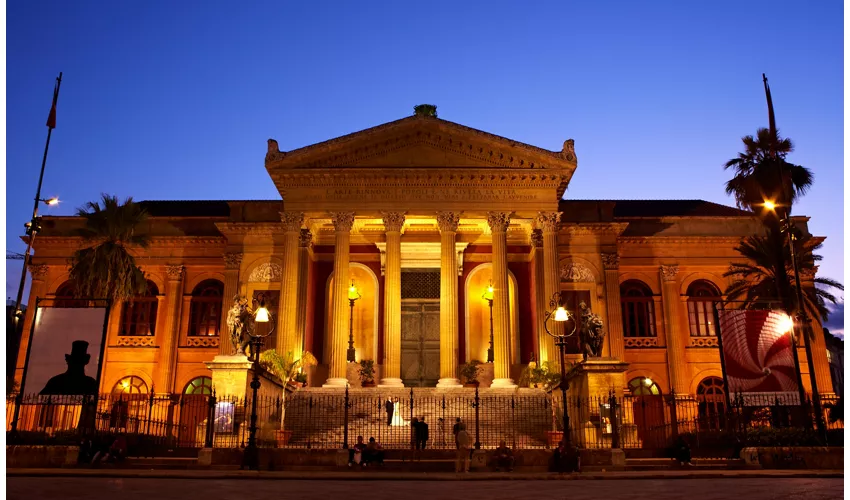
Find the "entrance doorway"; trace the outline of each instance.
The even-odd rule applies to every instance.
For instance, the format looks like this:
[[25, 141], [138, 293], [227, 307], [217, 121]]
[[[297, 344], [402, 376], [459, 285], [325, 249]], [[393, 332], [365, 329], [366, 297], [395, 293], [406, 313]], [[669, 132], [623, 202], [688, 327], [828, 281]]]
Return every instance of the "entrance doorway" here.
[[440, 308], [439, 299], [402, 299], [401, 316], [401, 377], [406, 387], [434, 387], [439, 379], [440, 371]]

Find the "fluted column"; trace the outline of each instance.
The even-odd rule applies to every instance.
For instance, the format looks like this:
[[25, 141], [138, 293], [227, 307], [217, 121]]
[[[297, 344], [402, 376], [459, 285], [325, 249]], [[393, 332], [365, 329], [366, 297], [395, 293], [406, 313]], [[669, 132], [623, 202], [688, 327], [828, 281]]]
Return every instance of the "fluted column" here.
[[534, 305], [536, 317], [536, 323], [535, 327], [537, 343], [537, 349], [536, 356], [539, 363], [549, 360], [551, 355], [548, 349], [548, 345], [551, 339], [546, 332], [544, 324], [545, 314], [547, 310], [549, 297], [546, 296], [545, 289], [545, 280], [543, 246], [543, 235], [541, 229], [533, 229], [531, 233], [533, 278], [534, 288]]
[[348, 297], [349, 275], [349, 254], [350, 234], [354, 221], [354, 212], [337, 212], [331, 214], [332, 220], [335, 230], [334, 269], [333, 302], [333, 320], [331, 331], [329, 359], [330, 363], [328, 380], [323, 386], [328, 387], [345, 387], [347, 383], [347, 366], [346, 353], [349, 330], [349, 318], [350, 314]]
[[[535, 222], [537, 227], [542, 229], [543, 243], [543, 256], [544, 292], [543, 301], [544, 307], [548, 309], [549, 302], [560, 289], [559, 262], [557, 236], [562, 212], [540, 212]], [[541, 361], [550, 361], [560, 365], [560, 357], [553, 338], [544, 332], [545, 337], [540, 345]], [[550, 320], [549, 328], [554, 335], [560, 333], [562, 325]]]
[[401, 230], [405, 221], [405, 214], [397, 212], [382, 213], [386, 237], [384, 283], [384, 354], [382, 378], [380, 382], [380, 386], [397, 387], [402, 387], [403, 383], [400, 377], [401, 351], [401, 248], [400, 240]]
[[295, 359], [300, 358], [302, 344], [297, 327], [298, 284], [299, 266], [299, 244], [304, 214], [300, 212], [281, 212], [280, 216], [284, 227], [283, 258], [280, 305], [278, 312], [278, 334], [275, 348], [279, 354], [285, 355], [289, 352], [293, 353]]
[[507, 260], [507, 251], [506, 232], [510, 222], [511, 213], [499, 212], [488, 212], [487, 218], [492, 234], [492, 262], [494, 293], [493, 317], [494, 325], [494, 378], [491, 387], [498, 388], [512, 388], [516, 387], [510, 376], [510, 370], [511, 362], [509, 292]]
[[607, 334], [610, 356], [620, 360], [624, 360], [624, 338], [622, 322], [622, 312], [620, 299], [619, 280], [619, 257], [617, 253], [602, 253], [605, 279], [606, 300], [607, 310]]
[[[23, 373], [23, 369], [26, 362], [26, 353], [30, 339], [36, 306], [36, 299], [39, 297], [44, 298], [47, 294], [47, 285], [46, 280], [49, 268], [46, 264], [30, 264], [28, 268], [31, 278], [31, 288], [26, 310], [22, 320], [24, 321], [20, 339], [14, 338], [14, 345], [10, 347], [7, 341], [8, 348], [13, 349], [17, 348], [17, 357], [15, 361], [15, 371], [14, 376], [20, 387], [21, 380]], [[35, 388], [24, 389], [31, 393], [36, 392], [41, 389]]]
[[173, 389], [176, 366], [177, 345], [179, 337], [179, 314], [183, 289], [184, 265], [166, 265], [167, 278], [166, 295], [166, 324], [159, 343], [160, 349], [160, 359], [156, 372], [158, 376], [155, 383], [160, 392], [171, 392]]
[[227, 325], [227, 314], [232, 304], [234, 297], [238, 294], [239, 284], [239, 271], [243, 257], [243, 253], [233, 252], [228, 252], [223, 255], [225, 266], [224, 276], [223, 309], [221, 316], [221, 320], [219, 344], [219, 355], [229, 355], [233, 354], [235, 350], [232, 343], [231, 334]]
[[436, 387], [457, 387], [461, 385], [457, 374], [458, 340], [457, 252], [455, 243], [457, 230], [460, 217], [458, 213], [450, 212], [440, 212], [436, 215], [441, 237], [440, 312], [440, 378]]
[[664, 315], [668, 367], [671, 389], [680, 395], [686, 395], [689, 391], [686, 375], [684, 341], [679, 320], [679, 309], [682, 303], [679, 297], [678, 289], [679, 285], [677, 265], [662, 265], [659, 270], [662, 283], [662, 296]]
[[299, 241], [299, 266], [298, 285], [297, 304], [296, 327], [300, 340], [300, 344], [296, 346], [299, 353], [307, 349], [306, 343], [307, 333], [306, 329], [307, 325], [308, 285], [309, 270], [310, 258], [309, 253], [312, 242], [312, 232], [307, 229], [301, 229]]

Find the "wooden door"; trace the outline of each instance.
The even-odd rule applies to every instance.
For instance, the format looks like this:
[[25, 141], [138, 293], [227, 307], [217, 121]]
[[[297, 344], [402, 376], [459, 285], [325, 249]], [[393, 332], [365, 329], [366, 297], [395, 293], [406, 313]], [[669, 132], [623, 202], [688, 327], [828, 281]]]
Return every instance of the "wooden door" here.
[[424, 299], [403, 299], [402, 303], [401, 328], [401, 376], [405, 386], [414, 387], [434, 387], [439, 379], [440, 369], [440, 334], [439, 301]]

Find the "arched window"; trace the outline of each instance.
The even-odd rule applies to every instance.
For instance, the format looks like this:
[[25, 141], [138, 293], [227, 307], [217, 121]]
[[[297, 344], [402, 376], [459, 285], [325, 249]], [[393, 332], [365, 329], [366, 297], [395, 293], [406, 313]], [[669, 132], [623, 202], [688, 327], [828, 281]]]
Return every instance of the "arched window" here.
[[112, 406], [109, 418], [109, 425], [111, 429], [123, 429], [133, 432], [138, 432], [144, 419], [147, 406], [147, 398], [148, 388], [144, 381], [138, 376], [128, 376], [121, 379], [116, 383], [111, 392]]
[[654, 302], [651, 289], [641, 281], [635, 280], [628, 280], [620, 285], [624, 337], [655, 337], [656, 333], [654, 313]]
[[112, 396], [131, 395], [143, 395], [147, 394], [148, 390], [146, 383], [138, 376], [128, 376], [119, 380], [112, 389]]
[[633, 396], [657, 396], [661, 395], [661, 391], [656, 382], [647, 377], [637, 377], [630, 380], [628, 384], [629, 390]]
[[212, 392], [212, 381], [210, 377], [202, 376], [190, 381], [185, 387], [184, 394], [189, 395], [210, 395]]
[[74, 299], [74, 283], [69, 280], [61, 284], [57, 289], [54, 295], [55, 299], [52, 306], [59, 308], [72, 308], [85, 307], [85, 301], [77, 300]]
[[707, 377], [701, 381], [697, 388], [697, 393], [696, 397], [698, 405], [698, 413], [700, 421], [708, 428], [713, 429], [718, 429], [722, 428], [723, 420], [725, 413], [725, 385], [723, 380], [718, 377]]
[[155, 327], [157, 312], [158, 301], [157, 296], [159, 292], [154, 282], [147, 280], [147, 287], [145, 295], [140, 295], [135, 297], [130, 301], [125, 302], [123, 306], [119, 335], [124, 336], [151, 336], [155, 334]]
[[196, 286], [192, 292], [188, 336], [219, 336], [222, 309], [223, 291], [223, 282], [213, 279], [203, 281]]
[[722, 300], [719, 290], [712, 284], [705, 280], [697, 280], [690, 285], [687, 291], [688, 299], [688, 307], [690, 330], [690, 335], [696, 337], [716, 336], [717, 328], [717, 316], [716, 305]]

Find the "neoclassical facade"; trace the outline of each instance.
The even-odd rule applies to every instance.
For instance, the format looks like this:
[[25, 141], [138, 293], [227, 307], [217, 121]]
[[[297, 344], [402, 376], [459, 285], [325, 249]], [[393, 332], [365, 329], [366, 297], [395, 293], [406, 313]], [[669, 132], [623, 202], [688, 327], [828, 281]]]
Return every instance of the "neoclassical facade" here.
[[[381, 386], [459, 386], [459, 366], [473, 360], [485, 361], [492, 347], [493, 363], [485, 363], [484, 385], [512, 388], [528, 361], [557, 361], [557, 351], [542, 322], [550, 300], [558, 291], [572, 313], [583, 301], [606, 322], [603, 356], [627, 362], [626, 384], [643, 381], [662, 393], [697, 394], [721, 377], [713, 303], [721, 300], [728, 280], [722, 276], [732, 262], [741, 260], [734, 249], [741, 238], [761, 230], [751, 213], [699, 200], [561, 200], [578, 164], [572, 139], [558, 151], [549, 151], [430, 116], [416, 115], [285, 153], [270, 139], [264, 165], [283, 199], [263, 201], [149, 201], [151, 246], [136, 257], [149, 278], [148, 295], [111, 309], [101, 388], [106, 393], [129, 379], [139, 391], [187, 393], [210, 384], [207, 363], [220, 354], [232, 354], [225, 316], [234, 294], [243, 294], [271, 308], [276, 326], [266, 345], [282, 352], [311, 350], [321, 363], [310, 375], [310, 386], [344, 386], [353, 376], [346, 356], [351, 342], [357, 360], [374, 359]], [[70, 234], [82, 222], [76, 217], [45, 217], [41, 234], [35, 239], [30, 304], [38, 297], [61, 298], [70, 294], [67, 260], [79, 242]], [[818, 326], [814, 349], [815, 371], [822, 392], [832, 391], [826, 351]], [[29, 334], [33, 308], [28, 308], [23, 332]], [[352, 305], [348, 295], [352, 283], [360, 296]], [[482, 294], [492, 284], [492, 308]], [[805, 384], [810, 370], [800, 352]], [[579, 359], [577, 342], [570, 347], [572, 359]], [[18, 357], [18, 378], [26, 356]], [[798, 218], [797, 224], [805, 230], [807, 218]]]

